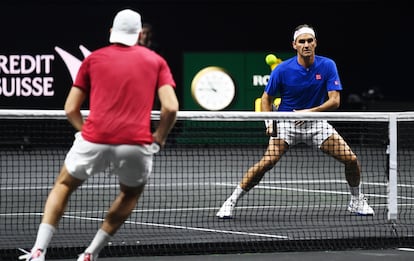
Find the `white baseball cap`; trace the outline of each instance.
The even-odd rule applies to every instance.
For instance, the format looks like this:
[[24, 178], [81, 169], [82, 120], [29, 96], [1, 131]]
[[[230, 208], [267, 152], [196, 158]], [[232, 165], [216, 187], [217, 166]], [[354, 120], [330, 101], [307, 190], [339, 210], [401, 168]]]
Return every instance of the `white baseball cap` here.
[[130, 9], [126, 9], [117, 13], [113, 21], [113, 25], [111, 29], [110, 38], [110, 43], [120, 43], [128, 46], [132, 46], [137, 43], [139, 34], [142, 28], [141, 15], [138, 13]]

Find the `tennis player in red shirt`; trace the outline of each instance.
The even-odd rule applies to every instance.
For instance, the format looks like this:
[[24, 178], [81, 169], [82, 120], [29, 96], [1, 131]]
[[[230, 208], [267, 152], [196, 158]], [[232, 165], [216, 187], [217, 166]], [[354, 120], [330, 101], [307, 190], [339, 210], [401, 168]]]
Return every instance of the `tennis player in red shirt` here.
[[[126, 9], [117, 13], [113, 21], [109, 40], [111, 44], [93, 52], [84, 60], [78, 72], [77, 77], [68, 95], [64, 108], [69, 121], [77, 131], [73, 145], [67, 154], [59, 175], [46, 201], [43, 218], [39, 227], [36, 240], [31, 251], [19, 258], [34, 261], [43, 261], [49, 244], [68, 203], [70, 195], [88, 178], [105, 170], [111, 165], [111, 174], [118, 175], [120, 191], [110, 207], [102, 224], [91, 243], [79, 257], [77, 261], [96, 260], [100, 252], [129, 216], [136, 205], [139, 198], [152, 171], [153, 155], [160, 148], [164, 146], [168, 135], [175, 124], [179, 105], [175, 91], [175, 83], [167, 62], [160, 56], [146, 47], [137, 45], [140, 32], [142, 27], [140, 14], [130, 9]], [[151, 134], [151, 112], [156, 93], [161, 104], [160, 121], [155, 131]], [[89, 97], [89, 114], [85, 120], [81, 113], [81, 107]]]

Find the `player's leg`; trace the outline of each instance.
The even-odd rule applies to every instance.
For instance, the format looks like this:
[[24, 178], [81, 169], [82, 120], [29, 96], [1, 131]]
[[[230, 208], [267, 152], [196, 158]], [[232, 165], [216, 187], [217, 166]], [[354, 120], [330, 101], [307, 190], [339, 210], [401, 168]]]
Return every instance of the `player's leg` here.
[[70, 195], [85, 181], [74, 177], [69, 174], [65, 164], [62, 166], [60, 174], [57, 179], [48, 197], [46, 202], [43, 216], [42, 223], [46, 223], [51, 225], [57, 227], [58, 223], [66, 208]]
[[152, 171], [152, 166], [153, 154], [148, 151], [147, 147], [134, 145], [118, 145], [112, 147], [113, 154], [112, 161], [113, 173], [119, 176], [120, 192], [112, 203], [104, 220], [100, 228], [93, 239], [90, 245], [85, 249], [84, 253], [79, 255], [78, 261], [91, 260], [96, 260], [100, 252], [107, 244], [112, 237], [124, 223], [127, 218], [129, 217], [136, 206], [139, 199], [144, 190], [148, 178]]
[[65, 165], [61, 169], [60, 173], [56, 180], [54, 185], [48, 196], [46, 201], [42, 220], [38, 230], [36, 241], [30, 252], [20, 257], [22, 259], [37, 261], [43, 261], [45, 257], [48, 246], [56, 230], [58, 224], [67, 206], [70, 196], [84, 181], [74, 177], [69, 174]]
[[120, 192], [114, 201], [109, 209], [101, 228], [111, 236], [115, 234], [117, 230], [121, 227], [125, 220], [129, 217], [133, 210], [136, 206], [141, 194], [144, 190], [144, 185], [137, 187], [130, 187], [120, 184]]
[[91, 243], [85, 251], [85, 252], [79, 255], [78, 260], [79, 261], [89, 260], [92, 261], [97, 259], [100, 252], [107, 244], [113, 236], [123, 224], [130, 215], [136, 206], [140, 196], [142, 194], [145, 185], [141, 185], [137, 187], [130, 187], [120, 184], [120, 191], [118, 195], [111, 205], [105, 218], [101, 226]]
[[346, 179], [349, 185], [351, 194], [351, 200], [348, 209], [351, 213], [355, 213], [359, 215], [374, 215], [373, 209], [369, 206], [365, 197], [360, 190], [361, 168], [358, 158], [345, 141], [339, 134], [335, 133], [328, 138], [324, 141], [320, 147], [321, 150], [330, 155], [339, 161], [344, 164], [345, 172]]
[[269, 144], [262, 158], [247, 170], [244, 175], [240, 183], [233, 192], [229, 198], [225, 201], [220, 209], [216, 215], [220, 218], [227, 219], [232, 218], [234, 209], [236, 205], [238, 200], [251, 189], [260, 182], [266, 172], [273, 168], [280, 159], [284, 153], [288, 150], [288, 145], [283, 139], [275, 138], [269, 139]]
[[262, 158], [247, 170], [243, 177], [241, 183], [240, 181], [240, 186], [243, 190], [247, 192], [260, 182], [266, 172], [273, 168], [280, 159], [284, 153], [288, 150], [288, 145], [283, 139], [273, 138], [269, 140], [269, 144]]
[[[32, 250], [32, 256], [29, 254], [21, 257], [21, 259], [27, 258], [27, 260], [39, 261], [43, 261], [48, 246], [55, 231], [59, 221], [65, 210], [70, 196], [87, 178], [105, 169], [107, 165], [106, 153], [109, 145], [97, 144], [85, 141], [79, 131], [75, 135], [75, 141], [66, 156], [64, 164], [56, 181], [47, 199], [41, 224], [40, 224], [35, 244]], [[37, 256], [34, 259], [33, 255]], [[42, 251], [36, 251], [40, 249]]]
[[89, 246], [85, 249], [84, 253], [80, 254], [78, 258], [79, 261], [90, 260], [96, 260], [101, 250], [105, 247], [112, 237], [118, 230], [122, 226], [126, 219], [130, 216], [132, 212], [135, 208], [140, 197], [144, 189], [144, 185], [137, 187], [130, 187], [120, 184], [120, 193], [119, 193], [109, 209], [107, 214], [100, 228], [93, 239]]
[[356, 187], [360, 185], [360, 165], [356, 155], [355, 154], [341, 136], [337, 134], [333, 134], [327, 139], [323, 142], [320, 148], [322, 151], [333, 157], [345, 165], [345, 173], [346, 179], [348, 183], [351, 187]]

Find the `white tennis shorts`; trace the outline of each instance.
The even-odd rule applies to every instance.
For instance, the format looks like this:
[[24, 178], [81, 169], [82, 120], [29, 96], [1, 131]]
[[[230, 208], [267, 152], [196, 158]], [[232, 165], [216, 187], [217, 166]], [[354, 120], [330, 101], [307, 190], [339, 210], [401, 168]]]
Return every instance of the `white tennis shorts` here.
[[100, 144], [90, 142], [85, 140], [79, 131], [75, 135], [75, 140], [65, 159], [65, 164], [69, 174], [81, 180], [85, 180], [94, 175], [100, 173], [109, 168], [109, 174], [117, 175], [120, 183], [127, 186], [134, 187], [146, 184], [148, 178], [152, 172], [153, 154], [149, 149], [149, 145], [122, 145]]
[[300, 143], [304, 143], [311, 146], [312, 145], [319, 148], [325, 140], [333, 134], [337, 134], [337, 132], [332, 125], [325, 120], [309, 121], [305, 121], [301, 124], [297, 124], [297, 121], [277, 121], [277, 136], [272, 138], [277, 138], [284, 139], [286, 143], [292, 146]]

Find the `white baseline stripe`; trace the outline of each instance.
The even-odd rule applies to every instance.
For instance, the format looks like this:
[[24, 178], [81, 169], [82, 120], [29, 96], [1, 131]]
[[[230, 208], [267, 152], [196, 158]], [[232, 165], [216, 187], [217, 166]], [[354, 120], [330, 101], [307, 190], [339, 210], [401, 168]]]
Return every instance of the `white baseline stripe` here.
[[[139, 222], [125, 221], [126, 224], [131, 224], [148, 226], [161, 227], [179, 229], [193, 230], [196, 231], [211, 232], [229, 234], [245, 235], [249, 236], [253, 236], [269, 238], [290, 239], [286, 236], [268, 234], [254, 233], [244, 232], [238, 231], [218, 230], [214, 229], [200, 228], [194, 227], [182, 226], [163, 224], [151, 223]], [[102, 222], [104, 220], [100, 218], [95, 218], [83, 217], [64, 215], [63, 218], [78, 219], [83, 220], [98, 221]]]
[[414, 249], [412, 248], [397, 248], [397, 250], [406, 251], [414, 252]]

